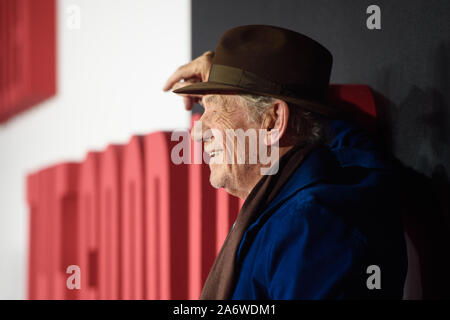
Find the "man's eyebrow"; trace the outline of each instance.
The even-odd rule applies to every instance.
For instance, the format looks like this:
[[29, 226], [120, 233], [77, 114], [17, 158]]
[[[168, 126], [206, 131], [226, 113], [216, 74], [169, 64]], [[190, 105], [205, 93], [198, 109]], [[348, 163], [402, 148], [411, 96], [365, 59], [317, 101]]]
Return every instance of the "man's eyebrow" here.
[[206, 95], [208, 96], [204, 96], [202, 100], [203, 104], [210, 103], [214, 100], [214, 96], [210, 95]]
[[217, 96], [215, 95], [206, 95], [208, 96], [203, 96], [201, 100], [201, 105], [205, 106], [204, 105], [204, 104], [209, 103], [215, 103], [217, 100]]

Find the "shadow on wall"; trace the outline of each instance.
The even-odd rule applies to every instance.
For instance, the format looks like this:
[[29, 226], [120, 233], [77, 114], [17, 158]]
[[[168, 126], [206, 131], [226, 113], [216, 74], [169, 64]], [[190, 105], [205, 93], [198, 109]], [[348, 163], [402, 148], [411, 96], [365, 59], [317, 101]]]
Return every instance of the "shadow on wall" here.
[[[396, 105], [378, 92], [374, 92], [378, 116], [378, 127], [387, 145], [397, 159], [402, 172], [403, 188], [398, 194], [404, 197], [405, 205], [404, 219], [408, 252], [408, 273], [404, 293], [404, 299], [423, 299], [450, 298], [450, 278], [447, 273], [450, 268], [450, 184], [449, 180], [450, 160], [450, 57], [450, 43], [442, 43], [438, 48], [433, 64], [435, 77], [431, 87], [423, 89], [412, 85], [405, 99]], [[390, 68], [380, 76], [380, 90], [387, 95], [393, 89], [407, 84], [393, 82], [396, 69]]]

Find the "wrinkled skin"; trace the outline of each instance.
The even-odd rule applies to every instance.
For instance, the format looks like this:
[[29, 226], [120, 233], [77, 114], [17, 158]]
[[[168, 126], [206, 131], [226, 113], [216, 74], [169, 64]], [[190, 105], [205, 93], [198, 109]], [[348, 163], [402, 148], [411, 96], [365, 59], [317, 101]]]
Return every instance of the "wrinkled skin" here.
[[[228, 136], [230, 140], [227, 144], [227, 129], [241, 129], [245, 131], [253, 128], [256, 132], [261, 126], [261, 124], [251, 120], [245, 107], [239, 99], [231, 95], [205, 95], [202, 100], [205, 111], [200, 119], [202, 127], [202, 132], [192, 132], [192, 136], [195, 140], [203, 137], [204, 145], [204, 150], [210, 154], [212, 150], [218, 152], [211, 160], [209, 164], [211, 172], [210, 179], [211, 185], [216, 188], [224, 188], [229, 193], [244, 199], [260, 178], [258, 173], [261, 166], [259, 163], [253, 164], [249, 164], [249, 155], [250, 149], [247, 142], [245, 145], [245, 164], [239, 164], [237, 160], [238, 152], [237, 138], [233, 136]], [[232, 155], [232, 161], [227, 161], [227, 150], [227, 146], [233, 148]]]

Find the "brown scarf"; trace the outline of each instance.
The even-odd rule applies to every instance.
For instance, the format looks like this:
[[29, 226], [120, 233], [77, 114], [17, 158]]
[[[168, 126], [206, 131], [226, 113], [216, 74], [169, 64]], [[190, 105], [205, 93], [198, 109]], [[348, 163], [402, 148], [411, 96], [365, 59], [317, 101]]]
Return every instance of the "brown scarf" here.
[[237, 277], [235, 269], [236, 255], [243, 236], [246, 230], [259, 216], [281, 190], [284, 185], [300, 165], [307, 154], [311, 151], [312, 147], [306, 147], [302, 144], [297, 144], [284, 155], [280, 158], [278, 174], [272, 175], [266, 175], [262, 177], [252, 190], [246, 199], [239, 213], [233, 228], [229, 233], [211, 269], [201, 293], [200, 300], [224, 300], [231, 299]]

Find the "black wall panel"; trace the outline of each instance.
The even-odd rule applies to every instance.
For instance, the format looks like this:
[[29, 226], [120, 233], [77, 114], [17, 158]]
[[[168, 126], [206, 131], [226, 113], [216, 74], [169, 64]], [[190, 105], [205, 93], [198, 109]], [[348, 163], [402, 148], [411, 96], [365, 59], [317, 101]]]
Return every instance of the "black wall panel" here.
[[[423, 296], [429, 297], [449, 296], [445, 279], [445, 269], [449, 267], [449, 247], [450, 215], [448, 203], [450, 196], [449, 188], [450, 158], [450, 1], [444, 0], [352, 0], [230, 0], [224, 1], [192, 0], [192, 56], [196, 57], [207, 50], [214, 50], [222, 33], [231, 27], [247, 24], [269, 24], [289, 28], [305, 34], [324, 44], [335, 55], [331, 83], [357, 83], [369, 85], [376, 93], [382, 131], [395, 157], [406, 167], [411, 169], [406, 179], [412, 179], [411, 188], [403, 191], [407, 199], [415, 200], [411, 210], [411, 230], [428, 246], [421, 254], [422, 243], [415, 243], [416, 248], [426, 261], [421, 266], [421, 272], [435, 273], [422, 284]], [[374, 4], [381, 8], [381, 30], [370, 30], [366, 27], [367, 7]]]

